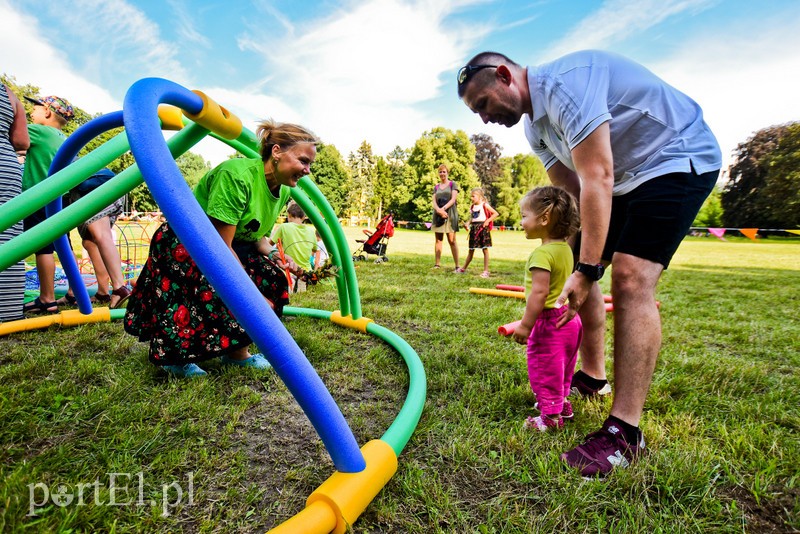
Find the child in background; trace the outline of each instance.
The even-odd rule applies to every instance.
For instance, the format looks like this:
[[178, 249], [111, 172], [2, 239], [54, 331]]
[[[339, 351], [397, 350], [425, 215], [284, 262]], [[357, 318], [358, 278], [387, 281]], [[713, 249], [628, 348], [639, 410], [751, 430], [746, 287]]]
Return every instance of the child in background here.
[[287, 205], [287, 222], [278, 226], [273, 230], [270, 240], [270, 244], [275, 245], [279, 242], [285, 255], [289, 257], [303, 270], [311, 270], [315, 269], [314, 260], [314, 254], [318, 249], [316, 233], [313, 226], [304, 224], [305, 214], [302, 208], [296, 203], [292, 201]]
[[528, 417], [525, 423], [526, 428], [541, 431], [563, 427], [565, 419], [572, 419], [573, 413], [571, 404], [567, 399], [582, 337], [582, 324], [578, 315], [561, 327], [555, 328], [559, 318], [567, 311], [567, 307], [554, 307], [567, 279], [573, 271], [574, 262], [572, 250], [566, 240], [580, 229], [579, 213], [575, 198], [563, 189], [551, 186], [532, 189], [520, 202], [522, 219], [521, 224], [527, 239], [541, 239], [542, 243], [531, 254], [526, 264], [525, 282], [529, 291], [523, 319], [513, 334], [515, 342], [527, 345], [527, 356], [529, 381], [536, 397], [540, 416]]
[[482, 249], [484, 258], [484, 269], [480, 276], [487, 279], [490, 275], [489, 270], [489, 250], [492, 246], [491, 235], [492, 221], [498, 217], [498, 212], [487, 203], [482, 188], [475, 188], [471, 190], [471, 196], [472, 204], [470, 209], [471, 221], [469, 225], [465, 224], [466, 229], [469, 231], [469, 251], [463, 269], [465, 272], [473, 258], [476, 249]]
[[329, 257], [326, 247], [319, 233], [315, 231], [315, 235], [317, 244], [317, 249], [314, 255], [314, 263], [313, 268], [316, 269], [322, 266]]
[[[49, 168], [59, 148], [66, 138], [62, 131], [68, 121], [74, 117], [74, 111], [68, 100], [53, 95], [40, 98], [23, 97], [34, 105], [30, 115], [31, 122], [28, 126], [30, 143], [23, 171], [22, 190], [26, 191], [48, 178]], [[23, 313], [58, 313], [58, 305], [55, 298], [55, 260], [54, 255], [55, 249], [53, 243], [49, 243], [35, 253], [36, 264], [40, 287], [40, 294], [35, 300], [23, 305]], [[26, 232], [46, 219], [45, 207], [43, 207], [24, 219], [23, 224]]]

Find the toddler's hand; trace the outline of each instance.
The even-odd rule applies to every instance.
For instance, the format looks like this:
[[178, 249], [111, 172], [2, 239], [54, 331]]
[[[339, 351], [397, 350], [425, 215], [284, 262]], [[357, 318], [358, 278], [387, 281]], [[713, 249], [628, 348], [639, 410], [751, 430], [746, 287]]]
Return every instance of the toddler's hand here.
[[515, 342], [526, 345], [531, 332], [531, 328], [524, 326], [521, 324], [516, 327], [514, 332], [512, 336]]

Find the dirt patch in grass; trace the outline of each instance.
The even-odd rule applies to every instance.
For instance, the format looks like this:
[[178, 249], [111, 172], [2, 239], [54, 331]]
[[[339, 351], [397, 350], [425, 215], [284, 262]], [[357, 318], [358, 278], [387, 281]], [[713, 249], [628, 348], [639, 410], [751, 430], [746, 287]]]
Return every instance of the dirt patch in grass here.
[[233, 437], [235, 447], [246, 455], [247, 484], [258, 491], [254, 507], [262, 511], [261, 516], [252, 526], [272, 527], [279, 524], [303, 509], [308, 495], [335, 471], [330, 458], [315, 430], [298, 404], [290, 395], [279, 395], [267, 392], [262, 395], [262, 402], [245, 412], [240, 420]]
[[752, 493], [741, 487], [736, 487], [724, 493], [730, 500], [735, 501], [737, 505], [744, 513], [746, 520], [745, 531], [752, 533], [775, 533], [798, 532], [797, 527], [789, 525], [788, 520], [796, 510], [800, 499], [800, 489], [795, 488], [775, 487], [771, 498], [763, 498], [759, 504]]

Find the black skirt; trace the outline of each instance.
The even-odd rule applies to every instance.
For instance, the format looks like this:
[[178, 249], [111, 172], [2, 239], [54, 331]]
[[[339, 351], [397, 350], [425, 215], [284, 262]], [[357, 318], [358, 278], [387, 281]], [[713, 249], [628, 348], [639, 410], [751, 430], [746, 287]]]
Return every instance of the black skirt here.
[[[126, 332], [150, 343], [149, 360], [156, 365], [176, 365], [197, 362], [220, 356], [249, 345], [252, 341], [199, 269], [168, 224], [164, 223], [153, 236], [147, 261], [136, 283], [128, 304], [124, 322]], [[280, 317], [284, 306], [288, 304], [288, 285], [285, 272], [266, 257], [258, 253], [253, 245], [236, 243], [235, 250], [247, 273], [262, 295], [270, 301], [276, 314]]]

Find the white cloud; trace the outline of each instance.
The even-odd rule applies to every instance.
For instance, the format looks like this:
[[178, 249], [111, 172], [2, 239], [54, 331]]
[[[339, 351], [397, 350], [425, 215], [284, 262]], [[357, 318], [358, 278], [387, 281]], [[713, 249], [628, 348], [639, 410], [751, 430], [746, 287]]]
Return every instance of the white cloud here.
[[107, 112], [121, 109], [121, 102], [112, 97], [107, 90], [87, 80], [75, 73], [66, 54], [52, 46], [41, 30], [36, 18], [20, 13], [4, 1], [0, 1], [0, 49], [9, 51], [3, 58], [2, 71], [15, 78], [18, 83], [35, 85], [39, 87], [42, 95], [55, 94], [63, 97], [90, 113]]
[[[702, 33], [675, 43], [669, 56], [645, 66], [696, 101], [703, 107], [705, 118], [717, 137], [723, 154], [723, 169], [731, 164], [731, 154], [738, 144], [744, 141], [756, 130], [774, 124], [800, 119], [800, 107], [797, 103], [800, 81], [800, 15], [789, 8], [783, 15], [768, 18], [739, 20], [733, 23], [709, 24]], [[671, 17], [685, 13], [695, 13], [718, 4], [719, 0], [609, 0], [575, 26], [561, 39], [541, 54], [540, 60], [548, 60], [571, 51], [588, 48], [606, 48], [642, 33]]]
[[202, 46], [207, 49], [211, 47], [211, 43], [209, 39], [195, 28], [196, 24], [193, 18], [194, 11], [192, 7], [187, 7], [183, 0], [168, 0], [168, 3], [172, 9], [177, 20], [176, 22], [177, 32], [180, 37], [182, 42], [187, 42]]
[[800, 120], [800, 104], [798, 100], [800, 87], [800, 13], [768, 19], [743, 21], [739, 27], [720, 28], [694, 40], [686, 42], [672, 57], [650, 66], [653, 71], [697, 101], [703, 109], [705, 119], [715, 133], [721, 146], [725, 169], [731, 162], [731, 152], [757, 130], [776, 124]]
[[633, 35], [639, 34], [671, 17], [688, 11], [695, 12], [706, 8], [719, 2], [719, 0], [606, 0], [599, 9], [592, 12], [558, 41], [552, 45], [541, 54], [541, 60], [550, 60], [573, 51], [592, 48], [607, 48], [610, 43], [618, 43]]
[[444, 23], [445, 17], [468, 2], [373, 0], [354, 4], [350, 11], [338, 10], [325, 19], [302, 25], [281, 19], [284, 26], [294, 33], [294, 39], [273, 38], [258, 35], [240, 38], [240, 46], [263, 53], [268, 71], [283, 73], [280, 77], [273, 78], [265, 88], [281, 96], [300, 111], [302, 122], [312, 128], [323, 138], [335, 143], [345, 155], [356, 148], [365, 139], [371, 144], [375, 153], [385, 154], [397, 145], [408, 146], [424, 131], [436, 125], [414, 106], [435, 98], [449, 81], [443, 75], [450, 75], [481, 33], [481, 28], [469, 31]]
[[[177, 44], [161, 39], [159, 26], [148, 18], [141, 10], [123, 0], [78, 0], [64, 15], [64, 26], [72, 30], [71, 37], [77, 41], [74, 45], [83, 47], [86, 52], [83, 56], [85, 63], [79, 66], [85, 76], [108, 83], [116, 78], [122, 80], [127, 85], [145, 76], [163, 76], [182, 84], [189, 78], [177, 57], [179, 48]], [[87, 32], [86, 28], [96, 30]]]

